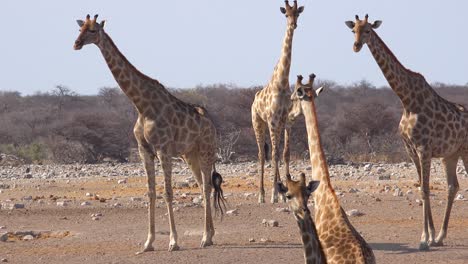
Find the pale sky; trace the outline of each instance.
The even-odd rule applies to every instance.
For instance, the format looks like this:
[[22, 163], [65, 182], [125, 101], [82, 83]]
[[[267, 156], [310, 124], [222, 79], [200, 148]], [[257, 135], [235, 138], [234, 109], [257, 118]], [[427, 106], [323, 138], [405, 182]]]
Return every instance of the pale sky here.
[[[106, 19], [106, 31], [125, 55], [139, 70], [169, 87], [187, 88], [218, 83], [229, 83], [244, 87], [266, 84], [279, 57], [286, 26], [286, 19], [279, 9], [285, 3], [280, 0], [231, 0], [183, 0], [149, 1], [85, 0], [75, 1], [53, 0], [30, 1], [20, 0], [1, 0], [0, 5], [2, 12], [2, 36], [0, 44], [0, 90], [15, 90], [25, 94], [49, 91], [56, 85], [62, 84], [81, 94], [96, 94], [100, 87], [117, 85], [97, 47], [93, 45], [86, 46], [80, 51], [73, 50], [72, 46], [79, 32], [75, 19], [84, 19], [87, 14], [99, 14], [99, 19]], [[423, 74], [429, 82], [442, 82], [452, 84], [466, 84], [468, 80], [468, 36], [466, 16], [468, 1], [450, 0], [397, 0], [387, 1], [365, 0], [354, 1], [334, 0], [321, 1], [313, 0], [298, 0], [306, 8], [299, 19], [294, 38], [291, 78], [299, 74], [307, 75], [313, 71], [321, 79], [332, 80], [345, 85], [354, 83], [364, 79], [377, 86], [388, 85], [366, 46], [357, 54], [352, 51], [353, 36], [343, 21], [353, 20], [356, 13], [362, 17], [368, 12], [371, 22], [377, 19], [384, 21], [377, 32], [406, 67]]]

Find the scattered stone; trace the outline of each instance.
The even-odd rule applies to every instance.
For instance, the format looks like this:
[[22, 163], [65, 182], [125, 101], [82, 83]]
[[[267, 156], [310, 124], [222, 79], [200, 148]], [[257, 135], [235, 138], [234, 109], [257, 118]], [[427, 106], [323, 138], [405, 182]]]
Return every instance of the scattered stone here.
[[22, 240], [29, 241], [34, 239], [35, 238], [31, 235], [25, 235], [22, 239]]
[[0, 226], [0, 230], [6, 229], [6, 226]]
[[191, 185], [187, 182], [177, 182], [174, 184], [174, 188], [189, 188], [190, 186]]
[[463, 194], [459, 193], [456, 197], [455, 200], [464, 201], [466, 200]]
[[386, 170], [382, 168], [378, 168], [380, 169], [377, 169], [377, 173], [380, 174], [384, 173], [385, 171], [386, 173]]
[[83, 203], [82, 201], [81, 206], [89, 206], [92, 204], [90, 202], [86, 201], [84, 202]]
[[248, 242], [249, 241], [251, 243], [253, 243], [257, 241], [253, 238], [249, 238]]
[[119, 179], [117, 183], [120, 184], [126, 184], [127, 183], [127, 179], [121, 179], [120, 181]]
[[15, 203], [11, 204], [3, 204], [2, 208], [3, 207], [5, 207], [5, 208], [10, 210], [17, 209], [24, 209], [25, 207], [25, 205], [20, 203]]
[[91, 193], [87, 192], [89, 193], [86, 193], [86, 197], [94, 197], [95, 195]]
[[384, 189], [385, 192], [389, 192], [391, 189], [391, 187], [389, 186], [385, 186]]
[[234, 209], [232, 210], [228, 210], [226, 213], [226, 215], [238, 215], [238, 209]]
[[285, 208], [276, 208], [276, 212], [285, 212], [289, 213], [290, 211], [291, 210], [287, 207], [283, 207]]
[[279, 222], [276, 220], [269, 220], [267, 224], [268, 224], [269, 227], [277, 227], [279, 226]]
[[409, 190], [405, 193], [408, 195], [412, 195], [413, 193], [413, 191], [411, 190]]
[[379, 177], [378, 175], [378, 180], [390, 180], [391, 179], [390, 175], [380, 175]]
[[100, 217], [95, 216], [93, 217], [92, 218], [93, 221], [97, 221], [100, 220]]
[[55, 204], [58, 206], [64, 207], [68, 206], [68, 203], [66, 201], [60, 201]]
[[244, 197], [248, 199], [250, 197], [255, 195], [252, 193], [244, 193]]
[[1, 262], [5, 263], [9, 261], [5, 258], [2, 258], [1, 260], [0, 258], [0, 262]]
[[420, 206], [422, 206], [423, 203], [422, 200], [418, 199], [416, 199], [415, 202], [417, 204]]
[[31, 196], [26, 196], [21, 199], [24, 201], [29, 201], [33, 199], [33, 197]]
[[8, 239], [8, 233], [0, 233], [0, 242], [6, 242]]
[[381, 199], [378, 197], [376, 197], [375, 200], [377, 202], [381, 202]]
[[32, 175], [28, 173], [29, 174], [25, 174], [23, 178], [26, 179], [30, 179], [34, 177]]
[[403, 196], [403, 193], [400, 188], [396, 188], [393, 194], [393, 196], [398, 197]]
[[359, 192], [359, 190], [355, 188], [350, 188], [348, 192], [349, 193], [355, 193]]
[[261, 243], [265, 243], [270, 242], [272, 241], [268, 238], [261, 238], [260, 241]]
[[353, 209], [348, 211], [347, 210], [346, 214], [351, 217], [358, 217], [363, 215], [365, 214], [356, 209]]
[[130, 200], [134, 202], [141, 202], [142, 200], [142, 198], [140, 197], [131, 197]]
[[193, 203], [196, 204], [200, 204], [202, 202], [202, 198], [200, 197], [194, 197], [192, 200]]
[[364, 166], [364, 171], [371, 171], [371, 170], [373, 166], [372, 164], [367, 164], [365, 165]]

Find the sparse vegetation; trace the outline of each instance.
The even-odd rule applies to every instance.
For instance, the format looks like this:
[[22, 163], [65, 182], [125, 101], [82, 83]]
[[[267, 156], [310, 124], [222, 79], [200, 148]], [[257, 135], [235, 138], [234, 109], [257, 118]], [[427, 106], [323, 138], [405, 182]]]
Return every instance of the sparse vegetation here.
[[[133, 134], [133, 126], [137, 116], [136, 111], [124, 94], [117, 88], [102, 87], [96, 96], [81, 96], [65, 86], [59, 85], [50, 92], [24, 96], [17, 92], [0, 92], [0, 152], [17, 156], [30, 163], [96, 163], [108, 159], [122, 162], [127, 161], [136, 144]], [[330, 82], [322, 81], [320, 85], [324, 85], [326, 90], [317, 101], [318, 113], [323, 145], [328, 156], [353, 161], [378, 161], [395, 162], [408, 159], [397, 133], [398, 125], [402, 110], [399, 100], [388, 87], [377, 88], [365, 81], [346, 87]], [[251, 124], [250, 108], [255, 94], [261, 87], [242, 88], [231, 85], [220, 84], [190, 89], [171, 89], [171, 92], [184, 101], [204, 106], [216, 124], [221, 145], [219, 156], [226, 162], [238, 160], [256, 159], [257, 149]], [[303, 119], [299, 119], [294, 126], [291, 138], [291, 147], [293, 159], [302, 159], [307, 150], [307, 139]], [[444, 97], [452, 101], [463, 104], [468, 101], [467, 86], [459, 86], [437, 83], [432, 86]]]

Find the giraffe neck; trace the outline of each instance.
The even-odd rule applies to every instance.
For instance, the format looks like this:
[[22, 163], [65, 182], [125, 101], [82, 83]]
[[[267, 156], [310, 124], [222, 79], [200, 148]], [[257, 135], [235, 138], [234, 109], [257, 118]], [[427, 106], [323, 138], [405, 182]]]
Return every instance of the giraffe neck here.
[[326, 263], [325, 256], [318, 238], [316, 228], [312, 220], [310, 213], [308, 213], [302, 219], [295, 215], [301, 234], [301, 239], [303, 244], [305, 263], [307, 264]]
[[294, 32], [294, 26], [288, 25], [284, 39], [283, 43], [281, 56], [276, 66], [272, 77], [270, 83], [269, 87], [276, 90], [289, 89], [289, 76], [291, 63], [292, 49], [292, 44]]
[[157, 81], [148, 77], [142, 73], [132, 65], [120, 51], [107, 33], [101, 31], [100, 35], [101, 39], [97, 45], [101, 51], [107, 64], [119, 86], [136, 107], [141, 114], [151, 106], [147, 101], [154, 97], [159, 97], [154, 93], [164, 93], [165, 97], [167, 97], [167, 90]]
[[388, 82], [390, 86], [401, 100], [405, 99], [409, 95], [413, 92], [418, 88], [412, 85], [408, 85], [408, 80], [415, 77], [422, 77], [421, 75], [410, 70], [404, 67], [401, 63], [375, 31], [371, 30], [368, 43], [367, 43], [370, 50], [373, 56], [380, 68]]
[[337, 197], [331, 184], [327, 162], [325, 156], [321, 143], [315, 106], [314, 99], [312, 98], [308, 98], [301, 101], [301, 106], [305, 120], [308, 139], [309, 151], [312, 168], [312, 179], [320, 182], [320, 184], [316, 191], [314, 191], [315, 210], [315, 219], [318, 231], [325, 224], [326, 226], [329, 219], [323, 218], [321, 217], [327, 215], [321, 212], [329, 212], [333, 211], [334, 215], [338, 216], [341, 215], [341, 208]]

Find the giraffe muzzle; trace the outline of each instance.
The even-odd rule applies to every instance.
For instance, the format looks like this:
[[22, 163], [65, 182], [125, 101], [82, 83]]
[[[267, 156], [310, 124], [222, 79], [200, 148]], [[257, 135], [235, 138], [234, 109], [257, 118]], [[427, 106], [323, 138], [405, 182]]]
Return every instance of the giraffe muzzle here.
[[361, 42], [355, 42], [353, 46], [353, 50], [356, 52], [359, 52], [361, 49], [363, 45]]
[[83, 47], [83, 43], [81, 41], [77, 40], [76, 42], [75, 40], [74, 47], [73, 45], [74, 50], [79, 50]]

